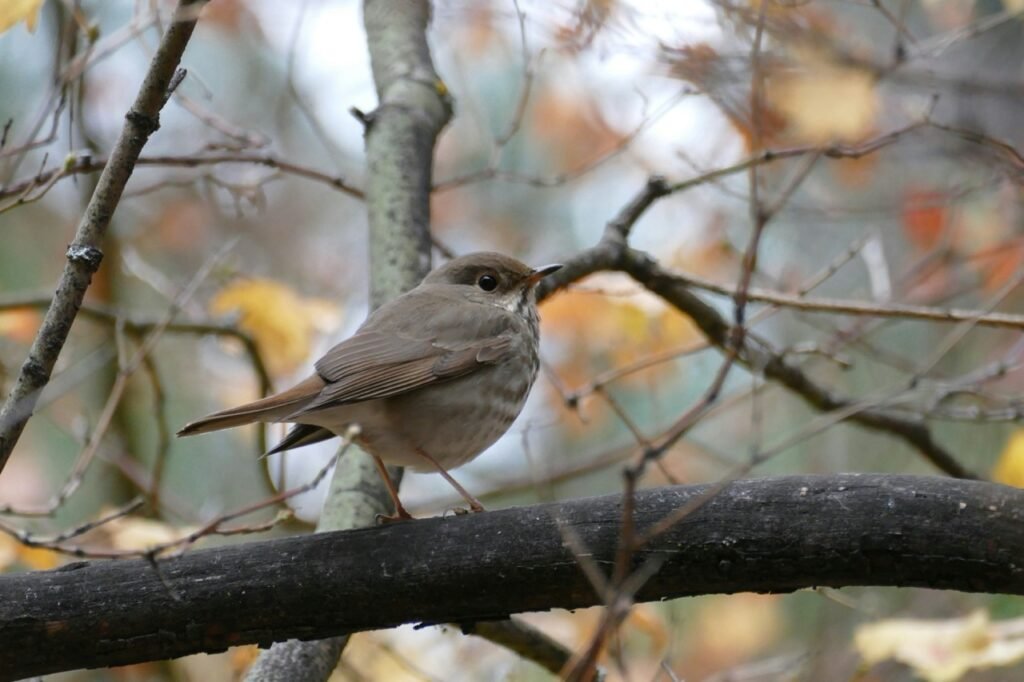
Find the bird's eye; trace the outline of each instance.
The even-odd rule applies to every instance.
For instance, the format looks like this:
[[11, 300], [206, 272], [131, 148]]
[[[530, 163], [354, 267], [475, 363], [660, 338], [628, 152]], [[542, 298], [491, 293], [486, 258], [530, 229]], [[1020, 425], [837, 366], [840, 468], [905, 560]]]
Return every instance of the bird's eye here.
[[477, 284], [481, 289], [488, 292], [492, 291], [497, 287], [498, 283], [497, 279], [492, 275], [486, 274], [479, 277]]

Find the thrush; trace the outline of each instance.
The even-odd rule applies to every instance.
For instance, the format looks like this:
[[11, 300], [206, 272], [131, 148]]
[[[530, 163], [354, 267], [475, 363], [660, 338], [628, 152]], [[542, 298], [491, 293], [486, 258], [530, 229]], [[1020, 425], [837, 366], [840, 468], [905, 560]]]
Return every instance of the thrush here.
[[422, 471], [438, 471], [459, 493], [474, 511], [483, 511], [481, 504], [447, 472], [472, 460], [504, 434], [522, 410], [539, 368], [539, 326], [535, 293], [536, 283], [562, 266], [556, 264], [534, 269], [511, 257], [491, 252], [479, 252], [456, 258], [428, 274], [419, 286], [376, 309], [352, 336], [336, 345], [315, 363], [315, 373], [289, 389], [254, 402], [214, 413], [186, 425], [177, 433], [180, 437], [259, 422], [284, 422], [297, 424], [268, 454], [318, 442], [346, 432], [353, 425], [359, 425], [357, 442], [373, 457], [394, 504], [397, 518], [410, 518], [384, 465], [391, 464]]

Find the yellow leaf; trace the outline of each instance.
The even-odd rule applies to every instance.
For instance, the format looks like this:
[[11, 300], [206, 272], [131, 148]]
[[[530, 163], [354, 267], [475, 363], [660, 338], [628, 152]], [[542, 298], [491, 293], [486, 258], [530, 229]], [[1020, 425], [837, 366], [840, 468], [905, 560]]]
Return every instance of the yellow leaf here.
[[17, 552], [19, 562], [33, 569], [40, 570], [48, 570], [54, 568], [60, 564], [61, 560], [61, 555], [52, 550], [19, 545]]
[[771, 595], [740, 594], [728, 596], [714, 596], [704, 600], [698, 612], [694, 615], [690, 626], [695, 638], [694, 650], [701, 652], [702, 657], [717, 667], [734, 665], [769, 648], [780, 636], [783, 624], [783, 617], [780, 599]]
[[651, 649], [659, 653], [664, 651], [668, 648], [670, 641], [670, 633], [660, 613], [651, 604], [637, 604], [630, 612], [624, 624], [626, 630], [633, 630], [644, 633], [651, 639]]
[[194, 531], [193, 527], [175, 527], [160, 521], [135, 517], [123, 517], [110, 522], [103, 527], [109, 537], [111, 546], [116, 549], [130, 551], [144, 551], [156, 545], [161, 545], [174, 542]]
[[239, 326], [254, 337], [264, 355], [269, 370], [276, 374], [287, 373], [297, 368], [309, 355], [315, 332], [337, 324], [338, 308], [328, 302], [316, 299], [304, 299], [286, 286], [269, 279], [244, 279], [230, 284], [215, 296], [210, 305], [211, 312], [217, 315], [235, 311], [239, 316]]
[[29, 343], [33, 340], [41, 320], [41, 316], [37, 311], [25, 309], [5, 311], [0, 314], [0, 335], [7, 336], [21, 343]]
[[1024, 430], [1018, 430], [1011, 435], [992, 472], [993, 480], [1012, 486], [1024, 488]]
[[830, 63], [822, 55], [812, 54], [800, 60], [803, 67], [773, 77], [767, 87], [767, 98], [773, 108], [780, 112], [788, 122], [794, 134], [807, 143], [824, 144], [837, 141], [853, 142], [865, 136], [872, 128], [878, 108], [878, 99], [873, 75], [862, 70]]
[[0, 33], [5, 32], [23, 19], [29, 32], [34, 32], [38, 19], [39, 12], [44, 0], [3, 0], [0, 4]]
[[15, 564], [20, 564], [36, 570], [48, 570], [60, 565], [63, 556], [49, 549], [30, 547], [7, 535], [2, 535], [0, 539], [0, 570], [3, 570]]
[[230, 665], [233, 671], [237, 673], [241, 673], [247, 670], [255, 661], [259, 655], [261, 649], [256, 645], [248, 645], [244, 646], [234, 647], [229, 650], [230, 661]]
[[911, 667], [921, 677], [929, 682], [955, 682], [970, 670], [1009, 666], [1024, 659], [1024, 619], [990, 623], [987, 613], [979, 610], [966, 617], [947, 620], [897, 619], [886, 620], [860, 627], [855, 634], [855, 645], [862, 658], [870, 665], [888, 659], [894, 659]]
[[19, 543], [13, 538], [7, 535], [0, 535], [0, 571], [5, 569], [14, 564], [18, 556], [18, 547]]

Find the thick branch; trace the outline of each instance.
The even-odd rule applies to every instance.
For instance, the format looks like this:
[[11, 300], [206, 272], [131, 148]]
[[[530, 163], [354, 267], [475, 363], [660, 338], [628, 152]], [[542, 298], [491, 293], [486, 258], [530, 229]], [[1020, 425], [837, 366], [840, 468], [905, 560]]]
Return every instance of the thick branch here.
[[[622, 515], [620, 495], [463, 516], [436, 518], [361, 530], [329, 533], [204, 550], [151, 565], [144, 561], [78, 563], [53, 571], [0, 577], [0, 680], [75, 668], [105, 666], [222, 650], [238, 644], [330, 636], [409, 623], [469, 622], [501, 618], [514, 612], [583, 607], [600, 603], [563, 536], [568, 529], [596, 566], [610, 567], [614, 560]], [[1024, 544], [1024, 491], [991, 483], [931, 477], [848, 474], [828, 477], [798, 476], [732, 482], [688, 517], [635, 553], [636, 563], [654, 559], [662, 565], [639, 593], [639, 599], [651, 600], [709, 593], [786, 592], [813, 586], [887, 585], [1024, 594], [1024, 573], [1018, 551]], [[639, 533], [709, 489], [703, 485], [646, 490], [637, 495], [635, 516]]]
[[194, 28], [199, 10], [205, 0], [181, 0], [170, 25], [162, 39], [134, 103], [126, 115], [124, 126], [77, 228], [76, 235], [66, 252], [67, 262], [50, 306], [11, 391], [0, 412], [0, 471], [4, 467], [37, 403], [42, 389], [48, 382], [57, 359], [65, 343], [91, 280], [103, 257], [101, 249], [104, 235], [141, 151], [150, 136], [159, 126], [159, 113], [168, 98], [177, 67]]

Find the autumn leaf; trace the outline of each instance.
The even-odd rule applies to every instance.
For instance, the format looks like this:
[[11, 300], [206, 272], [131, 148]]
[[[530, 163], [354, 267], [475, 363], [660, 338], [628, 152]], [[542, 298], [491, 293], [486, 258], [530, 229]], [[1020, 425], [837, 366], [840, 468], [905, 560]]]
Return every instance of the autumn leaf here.
[[1008, 666], [1024, 659], [1024, 619], [991, 623], [986, 612], [976, 611], [968, 616], [947, 620], [901, 619], [884, 620], [858, 628], [854, 638], [855, 646], [867, 665], [872, 665], [892, 658], [907, 665], [928, 682], [954, 682], [971, 670]]
[[539, 89], [532, 99], [532, 105], [528, 116], [530, 127], [549, 154], [552, 161], [558, 164], [558, 170], [565, 172], [572, 171], [603, 157], [623, 144], [625, 135], [606, 123], [595, 106], [584, 96], [570, 93], [550, 85]]
[[44, 0], [4, 0], [0, 5], [0, 33], [5, 32], [18, 23], [24, 21], [29, 32], [34, 32], [38, 21], [39, 12]]
[[25, 309], [0, 311], [0, 336], [6, 336], [16, 341], [27, 344], [32, 341], [41, 322], [41, 316], [37, 311]]
[[302, 298], [288, 287], [272, 280], [255, 278], [238, 280], [221, 290], [210, 303], [210, 309], [213, 314], [237, 313], [239, 326], [254, 337], [261, 350], [272, 373], [281, 374], [295, 370], [309, 355], [316, 332], [337, 323], [338, 308], [325, 300]]
[[855, 142], [866, 136], [873, 127], [878, 107], [878, 97], [875, 87], [875, 76], [863, 70], [831, 63], [820, 54], [808, 53], [799, 57], [794, 68], [770, 77], [766, 90], [766, 98], [770, 106], [784, 116], [788, 124], [788, 131], [800, 141], [813, 144], [826, 144], [836, 142]]
[[[607, 282], [607, 291], [570, 290], [545, 303], [542, 314], [546, 327], [545, 333], [571, 349], [587, 348], [590, 355], [602, 361], [595, 367], [587, 353], [572, 352], [556, 365], [562, 379], [570, 388], [576, 388], [593, 378], [595, 370], [621, 366], [638, 359], [681, 346], [698, 338], [690, 320], [649, 295], [637, 295], [626, 298], [617, 296], [615, 278], [592, 277], [587, 280], [589, 286], [599, 287]], [[638, 378], [630, 376], [626, 381]]]
[[18, 547], [20, 544], [16, 539], [7, 535], [0, 535], [0, 571], [5, 570], [17, 561], [18, 553]]
[[14, 538], [6, 535], [0, 535], [0, 572], [14, 565], [20, 565], [36, 570], [48, 570], [59, 566], [63, 560], [63, 556], [57, 552], [46, 548], [28, 546]]
[[1024, 430], [1016, 430], [1009, 438], [992, 472], [992, 480], [1008, 485], [1024, 488]]
[[902, 203], [902, 219], [904, 230], [910, 242], [920, 249], [927, 250], [933, 248], [938, 242], [947, 223], [946, 197], [941, 193], [933, 190], [911, 187], [904, 192]]
[[23, 545], [19, 545], [17, 552], [19, 563], [23, 564], [35, 570], [49, 570], [54, 568], [61, 564], [62, 556], [57, 552], [46, 548], [38, 547], [30, 547]]
[[985, 290], [989, 292], [996, 292], [1003, 288], [1009, 281], [1020, 273], [1021, 266], [1024, 261], [1024, 243], [1019, 238], [1006, 241], [991, 249], [988, 257], [975, 262], [976, 268], [984, 283]]
[[742, 594], [738, 595], [709, 597], [693, 617], [690, 626], [696, 638], [695, 650], [700, 651], [704, 663], [719, 668], [735, 664], [766, 649], [778, 639], [782, 630], [783, 618], [780, 600], [774, 596], [766, 595]]

